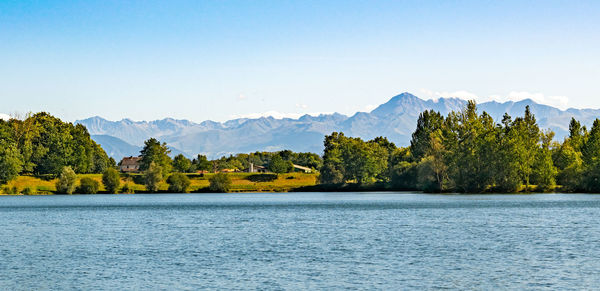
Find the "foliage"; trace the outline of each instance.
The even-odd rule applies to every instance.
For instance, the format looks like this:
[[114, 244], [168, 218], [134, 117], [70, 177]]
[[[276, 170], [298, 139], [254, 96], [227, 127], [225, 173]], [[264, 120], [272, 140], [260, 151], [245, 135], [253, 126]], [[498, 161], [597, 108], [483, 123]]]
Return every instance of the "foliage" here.
[[22, 192], [23, 195], [31, 195], [36, 194], [36, 192], [34, 188], [30, 187], [25, 187]]
[[163, 170], [161, 166], [153, 162], [151, 162], [149, 166], [145, 172], [144, 173], [144, 183], [146, 187], [146, 190], [150, 192], [156, 192], [158, 191], [160, 182], [162, 182], [163, 178]]
[[192, 167], [193, 171], [211, 171], [213, 168], [212, 164], [207, 158], [205, 155], [201, 155], [199, 154], [192, 162]]
[[321, 182], [327, 184], [333, 184], [344, 183], [350, 181], [355, 181], [360, 184], [368, 182], [372, 182], [378, 177], [386, 179], [389, 175], [388, 164], [391, 154], [395, 149], [395, 145], [391, 144], [386, 144], [381, 140], [374, 140], [366, 142], [359, 138], [353, 138], [347, 137], [342, 133], [333, 132], [330, 136], [325, 137], [325, 143], [324, 161], [321, 170]]
[[269, 170], [276, 174], [286, 173], [290, 172], [293, 168], [292, 162], [284, 160], [284, 158], [280, 155], [276, 155], [271, 158], [271, 160], [269, 163]]
[[87, 130], [83, 125], [67, 123], [47, 113], [42, 112], [33, 115], [29, 114], [21, 119], [14, 118], [7, 121], [0, 121], [0, 138], [3, 142], [0, 146], [0, 151], [5, 151], [10, 159], [19, 159], [18, 167], [11, 161], [10, 171], [18, 170], [19, 174], [32, 174], [43, 175], [48, 174], [59, 175], [64, 166], [69, 166], [77, 173], [100, 173], [110, 166], [114, 166], [114, 160], [110, 159], [101, 147], [92, 140]]
[[159, 166], [162, 172], [162, 176], [166, 176], [171, 172], [172, 166], [172, 162], [169, 156], [170, 150], [165, 143], [160, 143], [156, 138], [152, 138], [144, 142], [144, 146], [140, 153], [141, 153], [140, 170], [143, 171], [147, 171], [152, 163], [154, 163]]
[[105, 188], [108, 193], [116, 193], [119, 189], [121, 182], [120, 175], [118, 171], [113, 168], [109, 168], [104, 171], [104, 172], [102, 176], [102, 182]]
[[173, 165], [173, 170], [180, 173], [188, 173], [193, 171], [192, 164], [192, 162], [182, 154], [178, 154], [173, 160], [172, 167]]
[[135, 190], [133, 186], [130, 182], [126, 182], [123, 186], [120, 193], [131, 194], [135, 193]]
[[318, 154], [312, 153], [298, 153], [287, 150], [275, 152], [256, 152], [247, 154], [243, 153], [228, 156], [224, 156], [218, 159], [209, 161], [205, 156], [200, 155], [191, 162], [195, 171], [210, 171], [215, 172], [225, 170], [244, 171], [250, 168], [250, 164], [257, 166], [263, 166], [269, 168], [271, 161], [274, 157], [278, 156], [290, 166], [289, 171], [293, 170], [291, 164], [295, 164], [314, 169], [318, 169], [322, 167], [322, 159]]
[[189, 178], [184, 174], [180, 173], [174, 173], [167, 178], [167, 182], [169, 185], [169, 191], [175, 193], [187, 193], [191, 183]]
[[0, 184], [4, 184], [16, 178], [22, 169], [23, 165], [22, 157], [17, 148], [15, 144], [7, 144], [4, 142], [0, 142]]
[[70, 166], [65, 166], [62, 170], [56, 183], [56, 187], [57, 193], [66, 194], [71, 194], [75, 191], [76, 187], [77, 176], [73, 170]]
[[582, 145], [582, 156], [584, 172], [583, 183], [583, 188], [587, 191], [596, 193], [600, 192], [600, 119], [596, 119], [593, 124]]
[[227, 174], [223, 173], [218, 173], [209, 178], [209, 189], [214, 192], [218, 192], [225, 193], [230, 191], [232, 182], [230, 178]]
[[94, 194], [98, 193], [100, 185], [101, 184], [97, 181], [93, 179], [88, 177], [85, 177], [80, 179], [80, 184], [77, 188], [77, 192], [81, 194]]
[[516, 192], [522, 190], [552, 191], [559, 183], [566, 191], [576, 191], [580, 189], [590, 192], [600, 192], [600, 120], [595, 121], [590, 132], [573, 118], [569, 124], [570, 135], [562, 144], [555, 142], [553, 132], [540, 130], [535, 117], [529, 107], [525, 108], [523, 116], [514, 119], [506, 113], [498, 124], [485, 112], [478, 114], [475, 102], [470, 101], [462, 111], [450, 113], [445, 117], [435, 111], [425, 111], [420, 115], [409, 148], [398, 148], [382, 137], [365, 142], [358, 138], [347, 137], [342, 133], [335, 132], [325, 137], [323, 161], [320, 176], [322, 184], [379, 182], [388, 184], [392, 189], [417, 189], [430, 192], [442, 192], [453, 191], [469, 193], [492, 192]]

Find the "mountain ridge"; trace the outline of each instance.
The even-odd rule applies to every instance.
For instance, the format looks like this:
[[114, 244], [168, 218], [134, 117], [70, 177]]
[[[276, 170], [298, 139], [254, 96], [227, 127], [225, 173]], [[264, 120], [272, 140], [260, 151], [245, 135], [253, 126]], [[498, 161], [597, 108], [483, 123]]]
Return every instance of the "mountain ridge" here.
[[[247, 118], [239, 118], [221, 122], [207, 120], [197, 123], [183, 119], [167, 118], [151, 121], [133, 121], [129, 118], [118, 121], [110, 121], [98, 116], [76, 121], [86, 126], [92, 136], [110, 136], [117, 138], [130, 145], [140, 147], [147, 138], [153, 137], [165, 142], [174, 149], [190, 157], [201, 153], [213, 158], [234, 153], [258, 151], [272, 151], [285, 149], [322, 153], [323, 136], [337, 130], [347, 135], [370, 139], [379, 136], [385, 136], [400, 146], [408, 145], [419, 114], [425, 110], [435, 110], [446, 116], [449, 112], [461, 110], [467, 104], [466, 100], [455, 98], [440, 98], [436, 100], [425, 100], [406, 92], [397, 95], [369, 112], [358, 112], [350, 116], [336, 113], [314, 116], [306, 114], [296, 119], [290, 118], [277, 119], [273, 117]], [[589, 127], [594, 119], [600, 116], [600, 109], [579, 109], [571, 108], [563, 110], [547, 105], [537, 103], [529, 98], [524, 100], [503, 102], [491, 101], [478, 104], [478, 113], [487, 112], [498, 122], [506, 112], [513, 117], [522, 115], [528, 104], [536, 117], [541, 128], [555, 130], [556, 139], [563, 139], [568, 133], [568, 125], [572, 116]], [[105, 137], [102, 141], [114, 152], [119, 152], [119, 145], [114, 145]], [[128, 152], [125, 147], [122, 152]]]

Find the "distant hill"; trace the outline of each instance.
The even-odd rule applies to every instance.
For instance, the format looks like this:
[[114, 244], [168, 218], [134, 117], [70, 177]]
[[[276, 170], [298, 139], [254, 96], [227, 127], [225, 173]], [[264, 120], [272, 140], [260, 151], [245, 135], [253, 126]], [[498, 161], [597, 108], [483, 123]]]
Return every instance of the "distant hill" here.
[[[116, 137], [108, 135], [91, 135], [92, 139], [102, 146], [102, 147], [109, 156], [112, 157], [118, 162], [124, 157], [133, 156], [139, 156], [142, 146], [138, 146], [132, 145]], [[181, 153], [191, 158], [191, 156], [171, 146], [168, 147], [172, 150], [170, 156], [173, 157]]]
[[[408, 145], [418, 117], [422, 111], [432, 109], [445, 115], [452, 111], [459, 111], [466, 105], [466, 101], [458, 98], [441, 98], [437, 100], [423, 100], [409, 93], [403, 93], [394, 97], [370, 112], [359, 112], [350, 117], [338, 113], [315, 116], [305, 115], [298, 119], [265, 117], [254, 119], [236, 119], [225, 122], [206, 121], [199, 123], [169, 118], [160, 120], [135, 122], [131, 120], [109, 121], [100, 117], [93, 117], [75, 122], [85, 125], [94, 139], [100, 143], [111, 156], [126, 156], [142, 146], [145, 140], [152, 137], [168, 143], [175, 154], [181, 152], [190, 157], [202, 152], [211, 158], [236, 153], [257, 151], [274, 151], [284, 149], [322, 153], [324, 135], [337, 131], [342, 131], [347, 135], [370, 139], [379, 136], [385, 136], [400, 146]], [[498, 122], [506, 112], [514, 117], [522, 115], [526, 105], [530, 106], [541, 128], [548, 128], [554, 131], [557, 139], [562, 140], [568, 133], [568, 123], [573, 116], [589, 127], [595, 118], [600, 117], [600, 110], [584, 109], [574, 109], [562, 110], [527, 99], [516, 102], [487, 102], [478, 104], [479, 113], [486, 111]], [[112, 140], [106, 136], [117, 138]]]

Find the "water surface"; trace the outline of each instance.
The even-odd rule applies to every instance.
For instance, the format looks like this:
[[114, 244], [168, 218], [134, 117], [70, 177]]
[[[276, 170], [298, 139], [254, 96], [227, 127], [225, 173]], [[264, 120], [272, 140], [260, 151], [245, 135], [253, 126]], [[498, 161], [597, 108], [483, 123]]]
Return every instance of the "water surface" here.
[[141, 289], [398, 289], [593, 289], [600, 285], [600, 196], [571, 194], [507, 195], [433, 195], [402, 193], [291, 193], [287, 194], [189, 194], [34, 196], [0, 196], [0, 289], [35, 290], [93, 289], [98, 290]]

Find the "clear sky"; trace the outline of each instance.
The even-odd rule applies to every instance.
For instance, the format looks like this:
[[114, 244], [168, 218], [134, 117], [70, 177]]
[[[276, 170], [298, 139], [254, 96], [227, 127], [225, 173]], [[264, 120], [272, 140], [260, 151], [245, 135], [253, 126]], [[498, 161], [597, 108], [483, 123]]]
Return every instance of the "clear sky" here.
[[240, 116], [257, 116], [266, 112], [288, 115], [335, 111], [347, 114], [367, 110], [406, 90], [424, 98], [455, 96], [480, 100], [532, 98], [554, 106], [600, 108], [600, 1], [221, 1], [52, 1], [0, 0], [0, 113], [47, 111], [69, 121], [97, 115], [113, 120], [124, 118], [148, 120], [170, 117], [200, 121], [208, 119], [221, 121]]

